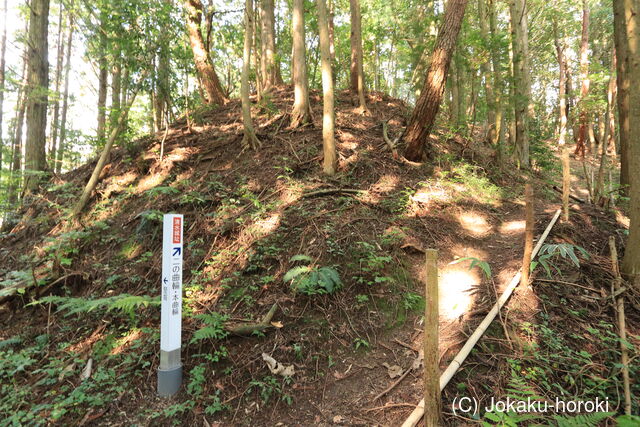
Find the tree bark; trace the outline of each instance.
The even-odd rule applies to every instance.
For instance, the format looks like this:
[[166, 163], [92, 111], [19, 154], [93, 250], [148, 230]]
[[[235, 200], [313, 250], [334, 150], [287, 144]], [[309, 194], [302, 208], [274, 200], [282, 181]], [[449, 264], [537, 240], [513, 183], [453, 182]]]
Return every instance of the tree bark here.
[[293, 128], [307, 124], [312, 123], [312, 119], [309, 100], [307, 70], [305, 46], [304, 15], [304, 0], [293, 0], [292, 26], [293, 58], [294, 103], [291, 115], [291, 127]]
[[106, 131], [106, 103], [108, 87], [108, 65], [106, 53], [107, 45], [106, 35], [104, 33], [104, 27], [106, 19], [105, 13], [101, 13], [98, 60], [98, 106], [97, 129], [97, 135], [98, 143], [101, 144], [104, 142]]
[[243, 63], [241, 77], [241, 93], [242, 113], [244, 129], [244, 134], [241, 143], [242, 147], [256, 149], [259, 147], [260, 143], [256, 136], [251, 115], [251, 105], [249, 95], [249, 77], [252, 41], [253, 9], [252, 0], [245, 0], [244, 26], [245, 30], [244, 38], [243, 59]]
[[60, 130], [59, 145], [58, 143], [57, 156], [55, 166], [55, 171], [59, 174], [62, 169], [62, 164], [65, 152], [65, 145], [67, 125], [67, 117], [69, 101], [69, 77], [71, 65], [71, 56], [73, 41], [74, 25], [73, 16], [69, 15], [69, 26], [66, 47], [67, 48], [66, 55], [66, 62], [64, 72], [64, 88]]
[[616, 78], [618, 91], [617, 98], [618, 121], [619, 125], [618, 135], [620, 160], [620, 181], [621, 193], [628, 196], [630, 183], [629, 172], [629, 149], [630, 133], [629, 110], [629, 91], [630, 87], [629, 78], [627, 73], [628, 67], [628, 61], [626, 25], [625, 23], [627, 18], [625, 8], [624, 0], [613, 0], [614, 22], [614, 40], [617, 57], [617, 66]]
[[351, 89], [353, 93], [357, 93], [358, 97], [359, 107], [361, 113], [368, 113], [365, 98], [365, 84], [363, 66], [362, 31], [361, 30], [361, 13], [359, 0], [350, 0], [351, 28], [350, 38], [351, 48], [351, 60], [350, 75]]
[[559, 106], [558, 110], [559, 114], [559, 123], [558, 146], [561, 153], [563, 179], [562, 192], [563, 216], [564, 221], [569, 221], [569, 205], [570, 183], [570, 165], [568, 148], [566, 142], [567, 120], [566, 97], [566, 61], [564, 55], [564, 45], [559, 36], [556, 21], [553, 20], [554, 40], [557, 53], [557, 57], [559, 69], [559, 90], [558, 94]]
[[590, 85], [589, 72], [589, 59], [588, 55], [589, 35], [589, 22], [590, 12], [586, 0], [583, 0], [583, 7], [582, 30], [580, 53], [580, 69], [581, 87], [579, 107], [579, 127], [578, 136], [576, 144], [575, 155], [584, 158], [587, 148], [586, 141], [589, 124], [589, 117], [586, 105]]
[[428, 138], [438, 112], [444, 91], [446, 79], [451, 58], [464, 15], [467, 0], [448, 0], [442, 26], [439, 31], [423, 88], [403, 138], [407, 145], [404, 157], [411, 161], [419, 161], [422, 157], [425, 144]]
[[46, 136], [46, 125], [48, 98], [48, 43], [47, 39], [48, 31], [49, 0], [31, 0], [28, 41], [27, 102], [27, 128], [25, 146], [25, 167], [24, 190], [28, 192], [32, 191], [38, 186], [39, 180], [37, 173], [47, 169], [45, 152]]
[[50, 126], [50, 143], [48, 153], [52, 163], [55, 163], [56, 155], [56, 150], [59, 127], [60, 101], [60, 87], [62, 78], [64, 53], [63, 30], [63, 8], [61, 4], [59, 14], [57, 39], [56, 58], [55, 83], [54, 95], [53, 116]]
[[112, 147], [124, 126], [131, 106], [135, 99], [137, 93], [137, 89], [131, 96], [128, 104], [124, 106], [116, 123], [112, 130], [93, 171], [92, 174], [72, 212], [72, 215], [77, 219], [85, 207], [93, 191], [98, 183], [101, 173], [108, 159]]
[[7, 17], [8, 11], [7, 4], [7, 0], [4, 0], [3, 7], [3, 31], [0, 43], [0, 172], [2, 171], [3, 159], [3, 155], [2, 155], [4, 146], [3, 133], [3, 110], [5, 86], [5, 71], [6, 63], [5, 58], [6, 50], [7, 28]]
[[26, 69], [27, 65], [26, 48], [23, 54], [22, 75], [22, 81], [18, 92], [17, 101], [15, 109], [16, 113], [12, 137], [13, 135], [11, 166], [11, 175], [8, 190], [8, 202], [9, 206], [13, 206], [17, 203], [18, 195], [17, 187], [19, 189], [22, 176], [22, 144], [23, 128], [26, 110], [27, 97], [26, 93], [27, 87], [27, 74]]
[[497, 151], [498, 163], [502, 166], [503, 158], [503, 145], [505, 129], [504, 122], [504, 109], [502, 103], [504, 86], [502, 80], [502, 66], [500, 60], [500, 54], [499, 50], [493, 47], [493, 41], [496, 36], [496, 21], [495, 0], [487, 0], [486, 11], [487, 9], [490, 37], [490, 44], [491, 58], [493, 71], [492, 75], [494, 91], [495, 125], [493, 137], [490, 141]]
[[280, 83], [277, 78], [276, 54], [275, 35], [275, 23], [274, 0], [262, 0], [261, 7], [261, 33], [262, 53], [263, 51], [262, 60], [263, 89], [268, 90], [273, 86]]
[[120, 116], [121, 100], [120, 102], [122, 77], [122, 68], [118, 50], [114, 55], [111, 73], [111, 100], [109, 120], [109, 132], [116, 127]]
[[527, 34], [528, 30], [526, 0], [510, 0], [509, 5], [511, 21], [512, 44], [513, 54], [515, 121], [515, 139], [517, 159], [520, 167], [528, 168], [530, 163], [529, 154], [529, 120], [530, 86], [529, 73], [527, 57], [528, 51], [528, 38]]
[[191, 47], [200, 83], [207, 97], [206, 102], [210, 104], [213, 103], [221, 105], [225, 104], [228, 100], [223, 91], [212, 61], [209, 53], [206, 49], [200, 28], [203, 8], [201, 0], [185, 0], [185, 5], [187, 12], [187, 28], [189, 35]]
[[622, 269], [636, 287], [640, 288], [640, 240], [640, 14], [640, 0], [623, 0], [626, 22], [626, 41], [628, 66], [627, 73], [629, 85], [628, 93], [629, 107], [628, 115], [629, 121], [629, 155], [630, 203], [629, 216], [630, 220], [628, 240], [622, 264]]
[[337, 158], [334, 130], [334, 92], [330, 52], [328, 28], [327, 15], [325, 0], [317, 0], [318, 18], [321, 58], [323, 97], [323, 126], [322, 130], [323, 142], [323, 169], [324, 173], [330, 176], [336, 174]]
[[486, 2], [488, 0], [478, 0], [478, 18], [480, 29], [480, 34], [484, 44], [486, 56], [485, 60], [481, 64], [481, 70], [484, 77], [485, 85], [485, 92], [487, 107], [487, 123], [486, 140], [492, 144], [495, 143], [497, 133], [496, 116], [496, 109], [497, 110], [493, 84], [494, 82], [491, 70], [491, 61], [492, 55], [489, 53], [492, 52], [489, 34], [489, 14]]

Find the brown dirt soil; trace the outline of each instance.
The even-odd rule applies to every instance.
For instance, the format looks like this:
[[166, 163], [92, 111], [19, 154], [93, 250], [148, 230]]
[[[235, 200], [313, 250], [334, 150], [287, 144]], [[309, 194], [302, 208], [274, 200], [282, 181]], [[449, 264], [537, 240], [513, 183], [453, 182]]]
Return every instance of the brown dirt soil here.
[[[117, 337], [110, 354], [135, 358], [125, 388], [103, 405], [73, 408], [58, 421], [66, 424], [117, 425], [141, 424], [228, 425], [400, 425], [421, 397], [421, 372], [415, 369], [380, 399], [373, 399], [397, 381], [387, 372], [408, 369], [417, 357], [422, 338], [423, 248], [439, 248], [441, 286], [440, 365], [444, 369], [520, 267], [524, 226], [522, 190], [525, 177], [510, 166], [498, 170], [491, 147], [457, 136], [433, 135], [433, 158], [418, 168], [394, 161], [382, 138], [381, 121], [388, 120], [391, 135], [399, 135], [407, 117], [407, 105], [378, 92], [367, 96], [371, 116], [356, 115], [357, 100], [347, 91], [336, 98], [336, 134], [340, 165], [337, 177], [327, 178], [321, 174], [321, 96], [311, 93], [316, 126], [289, 130], [287, 113], [293, 101], [291, 87], [281, 87], [253, 108], [261, 149], [241, 151], [242, 129], [239, 100], [218, 108], [193, 112], [170, 127], [160, 161], [162, 132], [115, 149], [81, 225], [76, 229], [65, 220], [68, 209], [95, 165], [95, 160], [54, 180], [55, 188], [37, 194], [25, 203], [19, 224], [0, 240], [4, 262], [0, 266], [0, 281], [12, 271], [26, 270], [43, 283], [0, 307], [0, 341], [19, 334], [27, 341], [46, 331], [51, 335], [46, 357], [77, 359], [68, 382], [77, 387], [79, 373], [89, 356], [100, 366], [119, 370], [118, 358], [95, 355]], [[589, 310], [591, 323], [613, 319], [610, 304], [587, 298], [590, 291], [534, 280], [532, 286], [518, 289], [502, 314], [503, 327], [498, 319], [443, 394], [444, 424], [463, 425], [468, 421], [452, 414], [451, 401], [462, 392], [482, 399], [507, 387], [512, 367], [507, 360], [524, 357], [528, 335], [519, 327], [523, 322], [536, 323], [543, 312], [553, 328], [580, 328], [580, 321], [570, 319], [562, 309]], [[119, 294], [158, 295], [161, 241], [157, 213], [174, 211], [185, 214], [185, 271], [186, 305], [183, 326], [184, 387], [176, 397], [167, 400], [155, 397], [158, 338], [158, 308], [140, 309], [133, 324], [118, 312], [92, 313], [68, 317], [47, 305], [23, 307], [25, 303], [48, 294], [98, 299]], [[563, 264], [564, 280], [608, 292], [609, 286], [606, 240], [613, 231], [622, 244], [621, 226], [609, 215], [585, 205], [576, 205], [572, 222], [556, 226], [549, 241], [579, 244], [595, 256], [578, 268]], [[289, 259], [295, 254], [309, 255], [316, 266], [334, 266], [344, 285], [336, 294], [307, 296], [293, 292], [281, 277], [296, 264]], [[203, 323], [191, 314], [220, 313], [233, 323], [258, 320], [276, 303], [275, 327], [261, 335], [189, 342]], [[557, 207], [557, 198], [541, 174], [532, 174], [536, 187], [536, 238], [541, 233]], [[218, 363], [206, 362], [201, 396], [194, 400], [188, 386], [205, 357], [225, 348], [227, 355]], [[260, 354], [267, 353], [285, 365], [293, 364], [296, 372], [289, 382], [270, 373]], [[34, 387], [34, 403], [51, 403], [56, 390], [63, 394], [62, 382]], [[475, 257], [491, 264], [491, 279], [468, 262], [450, 263], [460, 257]], [[633, 311], [627, 321], [635, 343], [640, 332], [640, 315]], [[26, 371], [17, 375], [17, 384], [32, 385], [39, 379]], [[158, 414], [184, 403], [186, 409], [173, 418]], [[304, 194], [323, 189], [337, 192], [312, 198]], [[209, 408], [215, 400], [225, 409], [212, 415]], [[360, 194], [338, 192], [343, 188], [363, 190]], [[51, 418], [51, 410], [43, 410], [40, 417]], [[470, 185], [470, 176], [480, 184]]]

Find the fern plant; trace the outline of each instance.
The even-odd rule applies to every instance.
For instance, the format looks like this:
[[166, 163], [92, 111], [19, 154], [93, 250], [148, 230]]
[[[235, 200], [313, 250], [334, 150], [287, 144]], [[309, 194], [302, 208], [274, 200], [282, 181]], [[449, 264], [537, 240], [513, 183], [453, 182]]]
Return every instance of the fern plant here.
[[65, 317], [73, 315], [90, 313], [90, 312], [102, 310], [109, 311], [117, 311], [127, 315], [133, 319], [137, 310], [141, 307], [146, 307], [152, 305], [160, 305], [160, 296], [155, 297], [146, 295], [138, 296], [127, 294], [127, 293], [104, 298], [92, 299], [55, 296], [47, 296], [30, 304], [45, 304], [49, 303], [57, 306], [59, 312], [65, 312]]
[[[284, 283], [289, 283], [294, 291], [307, 295], [327, 294], [331, 294], [339, 290], [343, 286], [338, 272], [333, 267], [319, 267], [312, 265], [299, 265], [290, 269], [283, 278]], [[305, 255], [295, 255], [289, 260], [293, 262], [297, 262], [311, 263], [312, 259]]]
[[190, 344], [203, 340], [214, 339], [223, 339], [229, 334], [224, 328], [224, 323], [229, 317], [215, 312], [210, 314], [207, 313], [194, 316], [203, 322], [204, 326], [196, 331], [193, 335]]

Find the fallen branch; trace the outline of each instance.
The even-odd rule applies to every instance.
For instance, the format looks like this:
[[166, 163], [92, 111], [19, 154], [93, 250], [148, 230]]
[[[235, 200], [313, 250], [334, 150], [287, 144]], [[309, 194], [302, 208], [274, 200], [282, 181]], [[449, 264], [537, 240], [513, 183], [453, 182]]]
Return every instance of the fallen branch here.
[[249, 323], [235, 326], [225, 325], [225, 330], [233, 335], [244, 336], [253, 334], [255, 332], [261, 332], [269, 328], [273, 327], [271, 321], [277, 309], [277, 303], [274, 303], [269, 311], [260, 322], [256, 323]]
[[[499, 299], [477, 328], [469, 338], [463, 347], [441, 375], [439, 380], [440, 384], [440, 390], [442, 391], [457, 372], [461, 365], [497, 315], [499, 311], [509, 298], [515, 288], [520, 283], [521, 272], [519, 271], [512, 279]], [[424, 415], [424, 399], [422, 399], [414, 410], [401, 426], [404, 427], [414, 427]], [[534, 248], [532, 254], [532, 260], [536, 256], [561, 213], [561, 209], [558, 209]]]
[[[570, 198], [578, 203], [587, 204], [587, 202], [575, 196], [571, 195], [569, 195]], [[554, 185], [553, 188], [555, 191], [561, 194], [562, 194], [562, 189]]]
[[377, 401], [377, 400], [385, 395], [392, 390], [399, 384], [403, 381], [402, 380], [414, 369], [412, 367], [408, 367], [405, 371], [395, 382], [388, 387], [373, 398], [373, 402]]
[[388, 136], [388, 123], [385, 119], [385, 121], [382, 121], [383, 137], [384, 140], [388, 146], [392, 153], [392, 155], [394, 159], [398, 159], [399, 157], [397, 150], [397, 143], [401, 137], [399, 136], [393, 141], [392, 142]]
[[317, 197], [334, 194], [358, 194], [365, 193], [365, 190], [353, 189], [335, 188], [333, 189], [327, 189], [319, 190], [305, 193], [300, 197], [304, 198], [308, 198]]

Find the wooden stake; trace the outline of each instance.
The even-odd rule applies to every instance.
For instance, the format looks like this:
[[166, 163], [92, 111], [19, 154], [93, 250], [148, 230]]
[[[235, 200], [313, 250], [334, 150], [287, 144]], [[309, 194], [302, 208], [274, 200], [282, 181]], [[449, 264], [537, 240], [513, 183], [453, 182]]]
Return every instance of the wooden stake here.
[[533, 245], [534, 221], [533, 190], [530, 183], [525, 184], [525, 212], [526, 216], [525, 235], [525, 240], [523, 260], [521, 279], [521, 284], [526, 285], [529, 281], [529, 276]]
[[[628, 351], [625, 344], [626, 340], [626, 332], [624, 306], [624, 298], [622, 294], [617, 297], [616, 303], [621, 350], [621, 358], [623, 381], [623, 387], [625, 402], [625, 415], [631, 415], [631, 400], [630, 383], [628, 367]], [[619, 268], [618, 261], [617, 252], [615, 244], [615, 238], [610, 235], [609, 242], [613, 271], [615, 278], [613, 284], [614, 294], [618, 293], [621, 285], [622, 279]]]
[[424, 415], [424, 423], [426, 427], [436, 427], [440, 425], [441, 407], [441, 398], [439, 380], [440, 375], [438, 362], [439, 324], [438, 272], [437, 267], [438, 251], [434, 249], [428, 249], [426, 252], [426, 278], [424, 336], [424, 400], [425, 404]]

